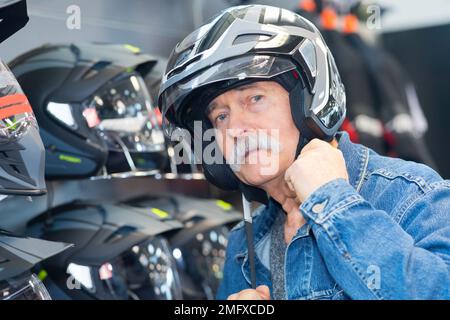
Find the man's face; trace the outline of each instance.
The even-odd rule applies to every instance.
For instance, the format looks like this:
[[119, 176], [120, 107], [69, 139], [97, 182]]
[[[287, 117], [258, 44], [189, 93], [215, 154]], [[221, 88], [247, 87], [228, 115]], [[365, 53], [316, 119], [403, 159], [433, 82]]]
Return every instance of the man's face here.
[[296, 147], [299, 140], [299, 132], [292, 119], [288, 92], [275, 81], [259, 81], [230, 90], [215, 98], [209, 105], [207, 109], [207, 115], [216, 131], [216, 138], [219, 146], [227, 162], [237, 164], [231, 166], [240, 180], [250, 185], [263, 187], [266, 183], [283, 176], [285, 171], [294, 161]]

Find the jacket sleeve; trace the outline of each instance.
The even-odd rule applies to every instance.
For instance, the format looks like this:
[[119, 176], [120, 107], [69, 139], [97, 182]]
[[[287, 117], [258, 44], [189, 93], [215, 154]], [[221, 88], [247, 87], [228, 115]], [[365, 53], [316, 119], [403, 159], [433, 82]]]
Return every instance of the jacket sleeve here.
[[230, 271], [229, 269], [231, 268], [230, 264], [232, 263], [232, 259], [230, 255], [230, 250], [227, 249], [223, 271], [223, 277], [216, 294], [216, 300], [226, 300], [231, 293], [230, 292], [229, 285], [229, 281], [233, 281], [230, 278]]
[[320, 251], [332, 276], [351, 299], [450, 299], [450, 181], [441, 181], [412, 200], [398, 205], [402, 212], [401, 225], [384, 211], [376, 209], [368, 202], [344, 179], [336, 179], [320, 187], [301, 204], [300, 210], [311, 226]]
[[240, 281], [236, 277], [236, 262], [234, 261], [234, 257], [237, 252], [236, 246], [241, 242], [240, 238], [239, 231], [243, 226], [243, 222], [241, 221], [230, 231], [228, 239], [228, 243], [225, 256], [225, 260], [223, 270], [223, 277], [219, 286], [218, 290], [216, 294], [216, 300], [226, 300], [228, 296], [239, 291], [236, 290], [236, 283]]

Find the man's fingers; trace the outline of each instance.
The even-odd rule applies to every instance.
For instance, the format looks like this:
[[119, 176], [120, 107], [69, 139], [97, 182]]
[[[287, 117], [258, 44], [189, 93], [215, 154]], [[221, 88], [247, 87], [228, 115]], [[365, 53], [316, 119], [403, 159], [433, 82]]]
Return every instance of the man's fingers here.
[[305, 145], [302, 149], [300, 153], [301, 154], [311, 150], [326, 146], [328, 146], [328, 143], [322, 140], [316, 138], [314, 139], [313, 139]]
[[295, 189], [293, 184], [291, 180], [290, 174], [287, 170], [284, 178], [287, 184], [289, 189], [293, 192], [295, 192]]
[[237, 298], [239, 294], [240, 293], [234, 293], [236, 294], [232, 294], [226, 299], [229, 300], [237, 300]]
[[264, 299], [269, 300], [270, 298], [270, 292], [269, 288], [265, 285], [261, 285], [257, 287], [256, 290]]
[[246, 289], [232, 295], [228, 296], [227, 300], [270, 300], [270, 292], [268, 287], [263, 285], [258, 287], [257, 286], [256, 290], [252, 289]]

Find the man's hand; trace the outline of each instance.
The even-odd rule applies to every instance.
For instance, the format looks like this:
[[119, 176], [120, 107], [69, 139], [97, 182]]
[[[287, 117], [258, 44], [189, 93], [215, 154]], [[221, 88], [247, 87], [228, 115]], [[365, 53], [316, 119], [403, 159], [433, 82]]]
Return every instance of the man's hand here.
[[342, 178], [348, 181], [348, 175], [345, 164], [345, 161], [341, 151], [327, 142], [317, 139], [313, 139], [303, 148], [299, 156], [290, 167], [286, 170], [285, 179], [290, 189], [296, 193], [297, 199], [301, 202], [305, 201], [313, 192], [323, 185], [337, 178]]
[[227, 300], [270, 300], [270, 294], [269, 289], [266, 285], [262, 285], [260, 286], [259, 286], [255, 289], [246, 289], [234, 294], [230, 295]]

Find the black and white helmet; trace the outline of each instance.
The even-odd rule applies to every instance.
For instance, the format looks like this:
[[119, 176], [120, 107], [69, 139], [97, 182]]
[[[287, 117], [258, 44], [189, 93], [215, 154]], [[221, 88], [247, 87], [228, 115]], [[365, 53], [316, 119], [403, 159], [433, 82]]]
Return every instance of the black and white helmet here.
[[[249, 5], [229, 8], [189, 35], [175, 47], [170, 57], [160, 90], [158, 104], [162, 113], [169, 122], [167, 128], [180, 127], [190, 129], [192, 120], [205, 118], [201, 115], [210, 101], [222, 93], [250, 81], [271, 80], [279, 82], [289, 93], [293, 119], [302, 134], [297, 153], [312, 137], [331, 141], [345, 117], [345, 91], [333, 58], [318, 29], [310, 22], [299, 15], [287, 10], [275, 7], [262, 5]], [[233, 183], [225, 185], [213, 177], [212, 182], [225, 189], [235, 189], [237, 184]], [[207, 177], [209, 169], [204, 165]]]

